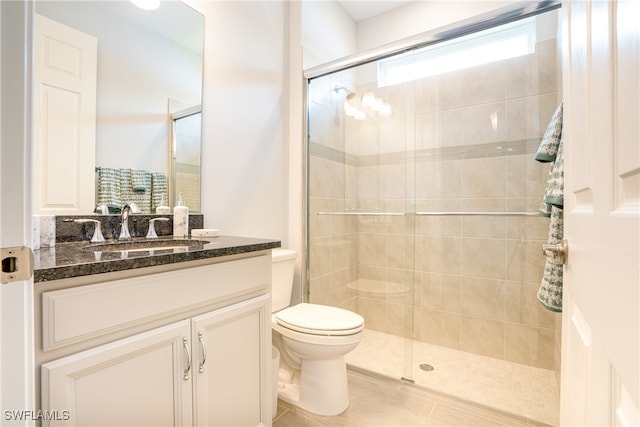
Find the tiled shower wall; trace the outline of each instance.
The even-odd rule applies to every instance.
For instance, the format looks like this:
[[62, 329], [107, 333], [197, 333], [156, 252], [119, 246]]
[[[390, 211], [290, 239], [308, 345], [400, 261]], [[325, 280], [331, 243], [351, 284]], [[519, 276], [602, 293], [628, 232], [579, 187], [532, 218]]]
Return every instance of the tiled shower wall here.
[[[310, 119], [310, 301], [346, 307], [364, 315], [367, 328], [403, 336], [406, 330], [412, 330], [414, 339], [538, 367], [554, 368], [556, 361], [556, 314], [544, 310], [535, 297], [545, 264], [540, 249], [547, 237], [548, 219], [525, 217], [423, 216], [414, 212], [463, 211], [537, 211], [549, 167], [534, 161], [533, 154], [558, 103], [555, 39], [538, 44], [535, 54], [421, 80], [409, 85], [382, 88], [361, 86], [354, 89], [360, 94], [369, 89], [390, 102], [395, 113], [390, 118], [358, 122], [343, 118], [342, 103], [345, 94], [332, 90], [341, 84], [337, 76], [312, 84]], [[320, 212], [400, 212], [406, 216], [353, 216], [317, 214]]]

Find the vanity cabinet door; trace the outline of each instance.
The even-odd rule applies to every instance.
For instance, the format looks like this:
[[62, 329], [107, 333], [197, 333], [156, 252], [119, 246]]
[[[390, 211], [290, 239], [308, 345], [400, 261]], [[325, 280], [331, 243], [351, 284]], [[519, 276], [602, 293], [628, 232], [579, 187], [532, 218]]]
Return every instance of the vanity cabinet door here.
[[192, 334], [194, 369], [194, 426], [210, 427], [215, 426], [254, 426], [271, 424], [270, 406], [266, 404], [270, 398], [270, 388], [267, 383], [271, 378], [269, 362], [271, 349], [271, 328], [270, 319], [271, 311], [269, 295], [264, 295], [193, 318]]
[[42, 406], [44, 418], [53, 418], [52, 422], [44, 421], [42, 425], [89, 426], [192, 426], [192, 387], [190, 363], [191, 328], [189, 319], [173, 324], [104, 345], [50, 362], [42, 365]]

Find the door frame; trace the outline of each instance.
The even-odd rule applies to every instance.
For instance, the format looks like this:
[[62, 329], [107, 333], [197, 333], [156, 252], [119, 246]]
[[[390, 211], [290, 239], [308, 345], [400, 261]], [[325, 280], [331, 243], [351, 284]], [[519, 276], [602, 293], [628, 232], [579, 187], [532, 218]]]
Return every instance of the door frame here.
[[[34, 4], [30, 0], [0, 2], [0, 50], [2, 54], [0, 61], [0, 189], [0, 247], [31, 247], [31, 132], [32, 90], [31, 86], [32, 64], [32, 29]], [[34, 425], [34, 413], [8, 413], [5, 411], [33, 411], [35, 399], [34, 378], [33, 289], [33, 275], [28, 279], [0, 285], [0, 405], [3, 425]]]

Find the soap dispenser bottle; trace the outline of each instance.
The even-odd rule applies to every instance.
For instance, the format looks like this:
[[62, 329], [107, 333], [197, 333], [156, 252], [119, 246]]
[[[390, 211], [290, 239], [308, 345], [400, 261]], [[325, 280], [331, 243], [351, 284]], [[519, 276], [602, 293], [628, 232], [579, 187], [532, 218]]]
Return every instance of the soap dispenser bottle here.
[[165, 197], [163, 193], [160, 206], [157, 206], [156, 209], [156, 214], [161, 214], [163, 215], [172, 213], [169, 207], [165, 205]]
[[183, 193], [179, 193], [179, 199], [178, 204], [174, 207], [173, 214], [173, 233], [174, 237], [187, 237], [189, 233], [188, 227], [189, 223], [189, 218], [188, 207], [184, 205], [182, 194]]

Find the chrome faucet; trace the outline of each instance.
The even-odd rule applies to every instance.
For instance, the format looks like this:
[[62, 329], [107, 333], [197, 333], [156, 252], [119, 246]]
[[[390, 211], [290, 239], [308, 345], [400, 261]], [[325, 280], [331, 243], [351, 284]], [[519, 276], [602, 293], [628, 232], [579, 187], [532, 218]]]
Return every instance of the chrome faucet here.
[[141, 213], [140, 209], [135, 203], [125, 204], [122, 210], [121, 221], [121, 227], [120, 234], [118, 240], [131, 240], [131, 236], [129, 230], [128, 219], [130, 213]]

